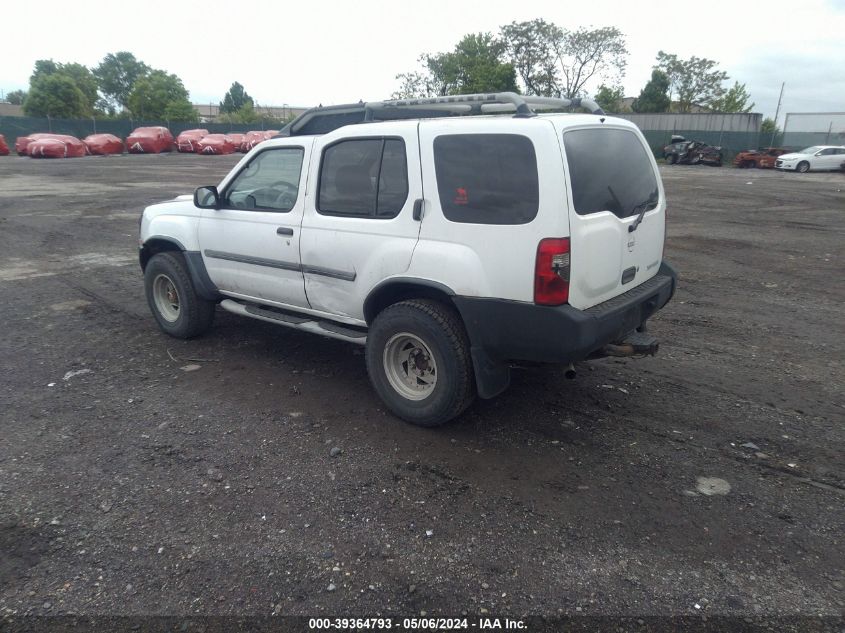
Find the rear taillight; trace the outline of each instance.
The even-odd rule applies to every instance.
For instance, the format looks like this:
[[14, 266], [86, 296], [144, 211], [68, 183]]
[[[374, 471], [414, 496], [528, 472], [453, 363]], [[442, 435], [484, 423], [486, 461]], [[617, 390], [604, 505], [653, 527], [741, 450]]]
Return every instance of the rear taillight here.
[[540, 241], [537, 251], [535, 270], [534, 300], [537, 305], [560, 305], [568, 302], [570, 271], [570, 240], [566, 238], [547, 238]]

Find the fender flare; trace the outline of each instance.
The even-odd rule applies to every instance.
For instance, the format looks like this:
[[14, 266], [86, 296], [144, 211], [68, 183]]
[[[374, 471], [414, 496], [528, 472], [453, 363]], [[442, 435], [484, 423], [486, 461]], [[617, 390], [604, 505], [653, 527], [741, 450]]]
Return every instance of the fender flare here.
[[152, 256], [160, 252], [179, 252], [183, 255], [188, 271], [197, 294], [203, 299], [211, 301], [218, 301], [222, 298], [218, 289], [212, 281], [209, 276], [200, 252], [187, 250], [179, 240], [166, 236], [154, 235], [147, 238], [139, 250], [139, 262], [143, 271], [146, 267], [147, 263]]

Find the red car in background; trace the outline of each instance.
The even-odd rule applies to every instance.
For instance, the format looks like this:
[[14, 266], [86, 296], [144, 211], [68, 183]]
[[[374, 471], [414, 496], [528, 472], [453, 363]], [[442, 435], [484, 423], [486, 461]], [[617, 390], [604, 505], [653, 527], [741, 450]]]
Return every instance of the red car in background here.
[[791, 151], [785, 148], [768, 147], [757, 150], [749, 150], [738, 153], [732, 162], [736, 167], [743, 168], [764, 168], [769, 169], [774, 168], [776, 158]]

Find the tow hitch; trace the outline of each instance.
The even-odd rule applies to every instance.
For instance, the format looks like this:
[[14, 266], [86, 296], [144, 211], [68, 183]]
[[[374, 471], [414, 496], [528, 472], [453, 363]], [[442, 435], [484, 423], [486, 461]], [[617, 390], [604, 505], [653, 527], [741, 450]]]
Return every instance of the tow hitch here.
[[623, 340], [606, 345], [599, 353], [600, 356], [628, 357], [635, 356], [655, 356], [659, 347], [659, 340], [645, 332], [631, 331]]

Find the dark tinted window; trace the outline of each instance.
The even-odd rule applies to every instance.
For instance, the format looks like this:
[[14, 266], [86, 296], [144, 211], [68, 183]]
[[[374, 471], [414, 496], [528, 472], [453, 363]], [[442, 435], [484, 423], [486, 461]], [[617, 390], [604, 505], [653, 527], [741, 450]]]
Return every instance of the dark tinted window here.
[[363, 139], [343, 141], [330, 146], [324, 152], [321, 166], [317, 208], [320, 212], [326, 214], [358, 216], [372, 216], [384, 218], [395, 217], [403, 207], [408, 195], [407, 166], [404, 141], [397, 139]]
[[495, 224], [527, 224], [537, 216], [539, 201], [539, 190], [536, 155], [532, 142], [525, 136], [509, 134], [465, 134], [438, 136], [434, 142], [434, 157], [440, 201], [445, 217], [452, 222]]
[[658, 187], [653, 168], [645, 149], [635, 133], [627, 130], [599, 128], [569, 131], [563, 135], [572, 186], [572, 194], [576, 213], [583, 215], [607, 210], [621, 218], [639, 213], [638, 206], [649, 202], [648, 206], [656, 205], [658, 198]]

